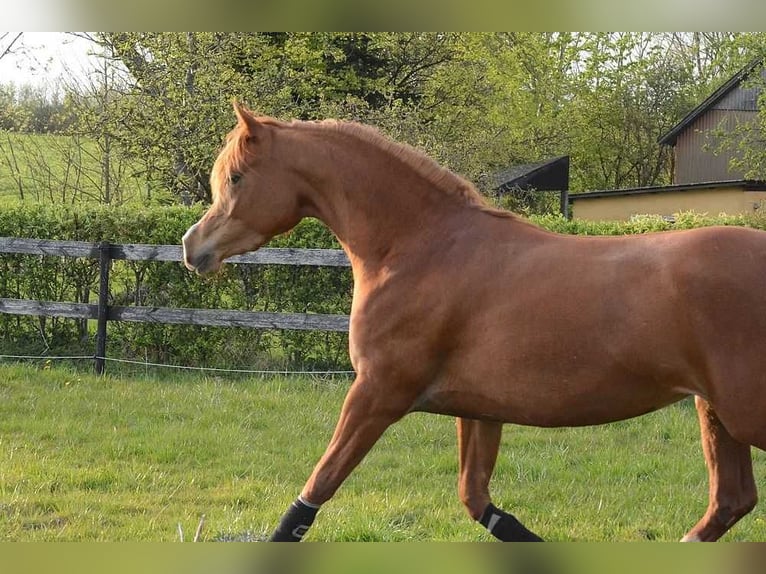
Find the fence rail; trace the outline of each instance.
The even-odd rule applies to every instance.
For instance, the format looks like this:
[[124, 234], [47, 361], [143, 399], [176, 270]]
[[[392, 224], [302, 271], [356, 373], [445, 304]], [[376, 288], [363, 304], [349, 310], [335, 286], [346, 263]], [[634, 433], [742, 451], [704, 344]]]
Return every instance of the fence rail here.
[[[350, 262], [343, 251], [334, 249], [263, 248], [262, 248], [258, 251], [231, 257], [225, 260], [231, 263], [350, 267]], [[73, 257], [99, 258], [103, 243], [0, 237], [0, 253], [9, 253]], [[183, 258], [181, 245], [116, 244], [108, 243], [110, 258], [118, 260], [182, 262]]]
[[[113, 306], [108, 303], [110, 262], [114, 260], [182, 262], [182, 247], [172, 245], [119, 244], [0, 237], [0, 253], [25, 254], [62, 257], [80, 257], [98, 259], [100, 263], [99, 304], [0, 298], [0, 313], [98, 320], [95, 355], [96, 371], [100, 374], [104, 371], [108, 321], [124, 321], [267, 329], [312, 330], [348, 332], [349, 318], [345, 315], [251, 312], [235, 310]], [[258, 251], [228, 258], [227, 263], [345, 267], [351, 266], [342, 250], [320, 249], [265, 248]]]
[[[223, 327], [237, 327], [267, 329], [314, 330], [347, 332], [348, 328], [348, 316], [341, 315], [259, 312], [227, 310], [128, 306], [108, 306], [107, 321], [145, 322], [171, 324], [186, 324]], [[76, 319], [97, 319], [99, 306], [94, 304], [23, 300], [8, 298], [0, 298], [0, 313], [8, 314], [71, 318]]]

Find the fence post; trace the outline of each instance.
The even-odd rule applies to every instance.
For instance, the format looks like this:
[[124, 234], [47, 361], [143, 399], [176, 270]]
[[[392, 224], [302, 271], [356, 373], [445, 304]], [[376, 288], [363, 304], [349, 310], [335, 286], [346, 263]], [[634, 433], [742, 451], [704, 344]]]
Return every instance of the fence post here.
[[109, 308], [108, 304], [109, 286], [109, 274], [111, 263], [111, 244], [107, 242], [101, 242], [99, 245], [99, 258], [100, 278], [97, 323], [95, 369], [97, 374], [103, 374], [105, 367], [105, 363], [107, 336], [107, 327]]

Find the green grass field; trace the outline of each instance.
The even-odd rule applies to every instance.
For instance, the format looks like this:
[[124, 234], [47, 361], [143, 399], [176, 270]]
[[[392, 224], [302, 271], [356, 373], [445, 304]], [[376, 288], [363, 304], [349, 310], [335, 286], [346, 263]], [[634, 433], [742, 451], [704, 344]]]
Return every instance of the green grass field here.
[[[14, 205], [21, 201], [65, 204], [103, 201], [104, 183], [103, 153], [95, 141], [81, 137], [46, 134], [23, 134], [0, 131], [0, 206]], [[144, 170], [141, 166], [120, 157], [114, 150], [111, 155], [110, 170], [111, 202], [117, 204], [135, 202], [141, 204], [146, 194], [146, 182], [139, 174]], [[153, 194], [165, 194], [154, 189]]]
[[[72, 368], [0, 365], [0, 541], [179, 541], [179, 522], [187, 540], [192, 538], [201, 515], [206, 515], [202, 541], [259, 539], [267, 535], [299, 491], [330, 436], [348, 383], [289, 378], [228, 380], [185, 374], [156, 376], [112, 375], [100, 378]], [[581, 541], [678, 540], [706, 508], [707, 480], [692, 403], [687, 401], [645, 417], [601, 427], [557, 430], [507, 426], [493, 485], [495, 501], [548, 540]], [[486, 541], [492, 538], [468, 518], [456, 496], [457, 456], [453, 419], [416, 413], [392, 427], [318, 517], [307, 541], [395, 541], [418, 540]], [[760, 506], [731, 531], [726, 540], [766, 540], [765, 505]], [[766, 487], [766, 455], [755, 452], [758, 485]]]

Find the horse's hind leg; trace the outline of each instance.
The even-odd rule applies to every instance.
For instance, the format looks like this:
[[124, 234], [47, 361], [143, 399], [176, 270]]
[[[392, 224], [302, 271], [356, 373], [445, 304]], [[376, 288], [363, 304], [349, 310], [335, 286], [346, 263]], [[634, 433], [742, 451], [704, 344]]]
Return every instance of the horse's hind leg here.
[[496, 537], [504, 541], [542, 541], [539, 537], [527, 529], [513, 516], [499, 509], [492, 504], [489, 492], [489, 483], [496, 461], [502, 434], [502, 423], [457, 418], [459, 457], [459, 495], [468, 512], [474, 520], [478, 521]]
[[723, 425], [710, 404], [700, 397], [696, 397], [695, 402], [700, 423], [703, 451], [705, 456], [709, 474], [709, 505], [706, 513], [700, 521], [684, 536], [683, 541], [715, 541], [725, 533], [741, 518], [751, 511], [757, 502], [757, 494], [753, 474], [750, 446], [735, 440]]

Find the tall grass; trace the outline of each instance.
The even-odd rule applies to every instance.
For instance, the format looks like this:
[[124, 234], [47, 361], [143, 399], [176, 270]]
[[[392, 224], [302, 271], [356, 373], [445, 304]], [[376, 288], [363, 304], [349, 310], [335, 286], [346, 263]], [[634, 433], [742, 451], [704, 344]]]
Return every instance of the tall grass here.
[[[267, 536], [303, 484], [330, 437], [348, 383], [289, 378], [224, 379], [194, 375], [144, 376], [114, 374], [101, 378], [70, 368], [0, 365], [0, 539], [22, 541], [90, 540], [177, 541], [179, 523], [190, 540], [202, 514], [206, 516], [202, 540], [256, 540]], [[514, 513], [531, 528], [550, 540], [676, 540], [699, 518], [706, 508], [707, 481], [693, 406], [687, 401], [644, 417], [607, 426], [572, 429], [540, 429], [507, 425], [500, 457], [492, 485], [496, 503]], [[456, 496], [457, 459], [454, 420], [446, 417], [415, 413], [391, 427], [330, 503], [324, 506], [307, 540], [446, 540], [483, 541], [491, 538], [465, 514]], [[766, 526], [762, 505], [732, 530], [728, 540], [766, 540]], [[760, 450], [754, 454], [757, 482], [766, 485], [766, 458]]]

